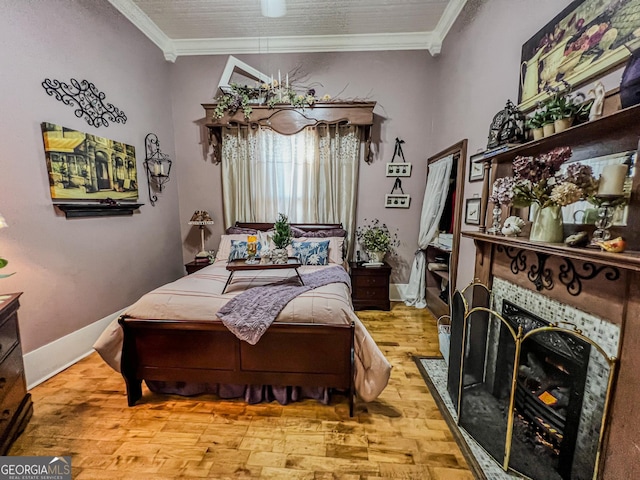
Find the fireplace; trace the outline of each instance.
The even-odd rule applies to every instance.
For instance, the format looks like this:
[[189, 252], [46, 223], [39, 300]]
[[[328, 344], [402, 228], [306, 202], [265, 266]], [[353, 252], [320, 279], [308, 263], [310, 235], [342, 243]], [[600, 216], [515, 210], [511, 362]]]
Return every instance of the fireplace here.
[[[464, 344], [459, 409], [459, 423], [503, 468], [513, 470], [536, 480], [580, 480], [593, 478], [601, 442], [602, 420], [607, 408], [612, 369], [607, 352], [616, 351], [619, 334], [618, 328], [598, 318], [498, 278], [494, 278], [492, 308], [473, 311], [468, 315]], [[556, 324], [569, 319], [573, 323], [562, 328]]]
[[[523, 342], [520, 353], [515, 395], [515, 410], [514, 433], [520, 441], [532, 448], [539, 462], [535, 467], [542, 475], [528, 474], [534, 478], [545, 478], [546, 472], [556, 470], [563, 480], [570, 480], [582, 406], [591, 346], [582, 340], [554, 331], [541, 333]], [[507, 329], [502, 328], [500, 334], [497, 357], [497, 368], [495, 389], [508, 391], [511, 387], [511, 379], [515, 346]], [[502, 315], [516, 331], [521, 326], [524, 334], [534, 329], [549, 326], [549, 322], [506, 300], [502, 304]], [[516, 460], [512, 468], [522, 471]]]

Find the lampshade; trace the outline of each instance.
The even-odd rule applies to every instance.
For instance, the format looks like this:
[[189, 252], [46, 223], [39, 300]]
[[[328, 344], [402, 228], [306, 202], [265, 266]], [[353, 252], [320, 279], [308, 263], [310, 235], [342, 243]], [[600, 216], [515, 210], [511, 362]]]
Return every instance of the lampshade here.
[[7, 225], [6, 221], [2, 215], [1, 213], [0, 216], [0, 229], [6, 227], [8, 227], [8, 223]]
[[207, 211], [195, 211], [188, 223], [190, 225], [211, 225], [215, 223]]
[[281, 17], [286, 14], [286, 5], [285, 0], [261, 0], [261, 12], [264, 17], [268, 17], [272, 18]]

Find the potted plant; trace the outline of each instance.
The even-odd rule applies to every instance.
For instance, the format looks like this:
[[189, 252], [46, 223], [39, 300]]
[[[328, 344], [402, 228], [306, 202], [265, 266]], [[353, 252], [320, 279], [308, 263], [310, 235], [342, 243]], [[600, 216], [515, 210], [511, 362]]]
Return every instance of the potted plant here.
[[547, 137], [555, 133], [555, 129], [554, 120], [553, 116], [546, 105], [540, 112], [540, 121], [542, 125], [543, 131], [543, 136]]
[[392, 236], [386, 224], [382, 223], [377, 219], [374, 220], [363, 226], [357, 228], [356, 235], [358, 241], [369, 257], [370, 262], [377, 263], [382, 263], [385, 255], [388, 252], [393, 251], [393, 247], [397, 246], [399, 242], [396, 233]]
[[556, 133], [563, 131], [572, 126], [575, 121], [588, 113], [592, 101], [582, 103], [585, 95], [579, 94], [575, 95], [570, 93], [571, 87], [568, 83], [564, 82], [565, 90], [561, 90], [560, 87], [547, 89], [551, 95], [550, 99], [545, 104], [545, 109], [549, 114], [554, 123], [554, 129]]
[[281, 264], [287, 263], [288, 257], [287, 246], [290, 245], [292, 236], [291, 229], [286, 215], [280, 213], [278, 218], [274, 224], [274, 232], [272, 238], [275, 248], [272, 254], [272, 263]]
[[544, 137], [543, 124], [544, 119], [543, 116], [543, 112], [539, 110], [535, 112], [532, 116], [527, 119], [526, 125], [532, 131], [533, 140], [538, 140]]

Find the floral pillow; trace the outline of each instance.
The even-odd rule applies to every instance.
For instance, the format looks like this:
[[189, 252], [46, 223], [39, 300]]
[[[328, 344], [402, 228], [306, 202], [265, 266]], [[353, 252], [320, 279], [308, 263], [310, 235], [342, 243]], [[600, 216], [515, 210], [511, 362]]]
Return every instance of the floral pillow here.
[[[228, 259], [230, 261], [234, 260], [239, 259], [247, 258], [247, 241], [231, 240], [231, 247]], [[260, 256], [261, 245], [258, 241], [257, 246], [257, 252], [256, 257], [259, 258]]]
[[293, 256], [298, 257], [303, 265], [328, 265], [329, 247], [329, 240], [323, 240], [321, 241], [304, 241], [300, 242], [296, 241], [292, 242], [293, 252]]

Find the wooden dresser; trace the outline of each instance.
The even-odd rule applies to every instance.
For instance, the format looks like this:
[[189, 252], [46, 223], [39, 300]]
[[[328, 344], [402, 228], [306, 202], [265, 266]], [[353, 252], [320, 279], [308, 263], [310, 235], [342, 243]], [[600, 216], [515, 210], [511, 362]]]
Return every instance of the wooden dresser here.
[[20, 339], [17, 313], [19, 306], [19, 298], [21, 293], [0, 295], [0, 455], [6, 455], [13, 441], [22, 433], [33, 413], [33, 407], [31, 395], [27, 393]]
[[391, 272], [391, 268], [386, 262], [383, 266], [370, 267], [362, 266], [352, 261], [350, 264], [352, 288], [352, 297], [353, 305], [355, 310], [361, 310], [369, 308], [378, 308], [384, 310], [390, 310], [389, 289], [389, 280]]

